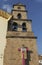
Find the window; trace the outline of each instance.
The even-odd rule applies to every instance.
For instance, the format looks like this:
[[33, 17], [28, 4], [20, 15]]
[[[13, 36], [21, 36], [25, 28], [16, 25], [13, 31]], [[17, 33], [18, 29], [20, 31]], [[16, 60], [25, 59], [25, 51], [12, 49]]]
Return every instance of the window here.
[[23, 32], [27, 31], [26, 27], [26, 23], [23, 23], [22, 26], [22, 30]]
[[17, 31], [18, 26], [16, 22], [15, 21], [12, 25], [12, 31]]
[[21, 14], [20, 13], [17, 15], [18, 19], [21, 19]]
[[21, 9], [19, 6], [18, 9]]

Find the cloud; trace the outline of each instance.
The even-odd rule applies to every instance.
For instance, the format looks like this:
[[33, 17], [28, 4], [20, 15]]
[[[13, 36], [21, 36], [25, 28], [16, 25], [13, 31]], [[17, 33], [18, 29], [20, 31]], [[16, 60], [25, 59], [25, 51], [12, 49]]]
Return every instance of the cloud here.
[[9, 13], [10, 13], [12, 8], [11, 9], [11, 5], [5, 4], [1, 7], [5, 10]]
[[36, 0], [34, 1], [41, 2], [42, 2], [42, 0]]

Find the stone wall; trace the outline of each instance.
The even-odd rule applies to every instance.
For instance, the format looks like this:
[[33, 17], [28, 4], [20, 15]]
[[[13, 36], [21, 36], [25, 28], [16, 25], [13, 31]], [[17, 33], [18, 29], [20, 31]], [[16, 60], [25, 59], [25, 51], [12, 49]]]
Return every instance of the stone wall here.
[[38, 65], [38, 57], [37, 52], [36, 41], [35, 37], [34, 39], [30, 38], [17, 38], [13, 37], [15, 38], [7, 38], [7, 42], [4, 52], [5, 52], [4, 55], [4, 65], [22, 65], [22, 63], [21, 52], [18, 51], [18, 48], [21, 48], [22, 46], [23, 45], [28, 48], [27, 59], [25, 59], [26, 61], [26, 65]]

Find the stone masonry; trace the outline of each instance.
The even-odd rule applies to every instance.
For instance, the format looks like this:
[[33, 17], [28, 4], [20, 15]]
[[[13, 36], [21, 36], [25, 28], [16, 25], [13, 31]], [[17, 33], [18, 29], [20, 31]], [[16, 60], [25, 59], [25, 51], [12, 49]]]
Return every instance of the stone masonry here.
[[[27, 58], [25, 60], [25, 65], [38, 65], [38, 57], [37, 50], [36, 41], [37, 37], [33, 35], [35, 34], [32, 32], [32, 27], [31, 26], [32, 20], [27, 19], [27, 12], [25, 8], [25, 5], [24, 5], [20, 3], [17, 4], [13, 5], [13, 9], [11, 13], [12, 15], [12, 16], [11, 20], [8, 21], [8, 25], [7, 34], [6, 39], [7, 41], [6, 46], [4, 52], [4, 54], [3, 65], [22, 65], [21, 51], [20, 53], [18, 50], [18, 48], [20, 48], [24, 45], [27, 49], [28, 47], [28, 51], [26, 55], [27, 55]], [[14, 31], [10, 28], [12, 28], [10, 25], [12, 24], [9, 24], [9, 22], [12, 22], [10, 21], [15, 22], [18, 24], [18, 27], [16, 31]], [[26, 31], [22, 31], [25, 29], [22, 30], [22, 25], [25, 21], [26, 25]], [[19, 14], [21, 14], [21, 18], [20, 19], [16, 16]]]

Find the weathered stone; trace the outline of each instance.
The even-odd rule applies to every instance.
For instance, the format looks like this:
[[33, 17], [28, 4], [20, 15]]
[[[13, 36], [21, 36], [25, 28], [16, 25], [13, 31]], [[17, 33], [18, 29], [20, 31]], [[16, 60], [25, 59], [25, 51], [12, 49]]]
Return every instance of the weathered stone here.
[[[27, 31], [24, 32], [22, 31], [22, 28], [20, 28], [17, 31], [9, 31], [9, 30], [7, 31], [7, 36], [6, 35], [7, 43], [6, 43], [6, 46], [4, 51], [4, 64], [3, 65], [22, 65], [22, 58], [21, 58], [21, 52], [18, 51], [18, 48], [21, 48], [24, 44], [25, 48], [28, 48], [28, 51], [26, 55], [27, 55], [27, 59], [24, 60], [26, 61], [26, 65], [38, 65], [38, 54], [37, 54], [36, 39], [37, 37], [34, 36], [34, 33], [32, 32], [32, 28], [31, 28], [31, 22], [27, 22], [27, 20], [25, 22], [26, 24]], [[23, 5], [20, 6], [20, 4], [17, 5], [16, 6], [14, 6], [13, 10], [14, 9], [12, 13], [13, 14], [14, 18], [16, 18], [16, 19], [13, 20], [19, 24], [22, 25], [22, 23], [24, 23], [24, 21], [21, 21], [21, 19], [20, 20], [17, 18], [17, 15], [18, 13], [21, 13], [22, 16], [22, 18], [24, 20], [24, 19], [27, 19], [27, 15], [26, 15], [26, 12], [22, 12], [25, 11], [25, 7]], [[15, 9], [18, 10], [18, 6], [21, 8], [20, 11], [14, 11]], [[21, 12], [22, 9], [24, 10]], [[17, 21], [15, 20], [18, 19]], [[21, 22], [23, 22], [21, 23]], [[19, 20], [19, 21], [18, 20]]]

